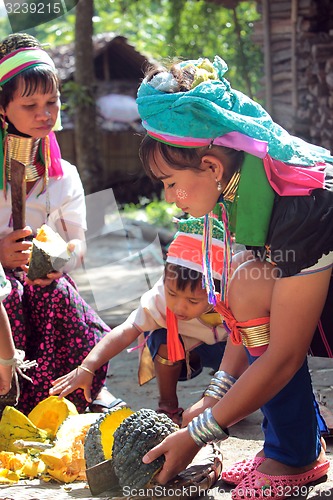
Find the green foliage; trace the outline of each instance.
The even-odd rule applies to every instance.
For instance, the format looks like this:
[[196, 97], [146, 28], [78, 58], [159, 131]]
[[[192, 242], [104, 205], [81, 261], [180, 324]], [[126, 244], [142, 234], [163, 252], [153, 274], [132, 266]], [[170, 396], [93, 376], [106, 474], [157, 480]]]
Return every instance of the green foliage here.
[[[107, 14], [101, 15], [96, 19], [94, 24], [96, 32], [103, 32], [107, 24], [108, 30], [126, 36], [138, 51], [164, 63], [174, 60], [196, 58], [201, 56], [211, 58], [218, 54], [225, 59], [229, 67], [228, 77], [234, 87], [245, 92], [249, 91], [244, 74], [249, 77], [252, 92], [256, 93], [262, 60], [261, 50], [252, 42], [253, 22], [260, 17], [256, 9], [257, 5], [255, 1], [241, 2], [234, 11], [204, 0], [108, 0], [109, 7]], [[96, 10], [101, 12], [107, 0], [95, 0]], [[241, 47], [235, 24], [235, 15], [239, 26], [242, 43]], [[244, 54], [239, 54], [242, 47]]]
[[166, 228], [173, 230], [176, 228], [172, 221], [173, 217], [180, 217], [180, 211], [176, 205], [168, 203], [163, 200], [159, 200], [156, 198], [152, 201], [147, 200], [147, 198], [142, 198], [138, 204], [132, 203], [125, 204], [123, 207], [123, 211], [126, 216], [138, 219], [138, 217], [153, 225]]
[[87, 106], [94, 104], [94, 99], [89, 93], [88, 87], [80, 85], [74, 81], [68, 81], [63, 84], [62, 89], [62, 94], [65, 98], [65, 102], [63, 103], [62, 108], [67, 110], [70, 115], [74, 115], [76, 110], [79, 105], [82, 106], [86, 105]]
[[145, 209], [147, 216], [147, 220], [152, 224], [157, 225], [161, 227], [165, 227], [174, 228], [174, 224], [172, 222], [172, 218], [178, 214], [179, 216], [179, 210], [176, 205], [172, 205], [162, 200], [161, 201], [155, 200], [148, 204]]
[[[155, 60], [165, 63], [175, 59], [188, 59], [200, 57], [213, 58], [216, 53], [224, 58], [229, 66], [229, 70], [226, 76], [234, 88], [249, 93], [249, 89], [255, 96], [258, 90], [261, 74], [262, 58], [261, 49], [252, 42], [253, 23], [260, 17], [257, 11], [257, 2], [253, 0], [240, 2], [235, 10], [204, 0], [95, 0], [95, 13], [93, 20], [95, 33], [110, 33], [123, 36], [140, 52]], [[75, 36], [74, 30], [75, 8], [67, 14], [29, 31], [43, 42], [48, 42], [54, 45], [72, 42]]]
[[8, 18], [6, 12], [5, 8], [0, 6], [0, 39], [2, 39], [12, 32]]
[[94, 27], [96, 33], [110, 32], [127, 37], [130, 43], [132, 43], [138, 51], [154, 58], [165, 57], [168, 53], [166, 46], [166, 32], [170, 27], [172, 20], [168, 14], [169, 0], [95, 0], [96, 12], [97, 14], [94, 20]]
[[49, 43], [52, 47], [60, 44], [64, 44], [73, 43], [75, 36], [74, 30], [75, 20], [75, 9], [64, 15], [43, 25], [35, 27], [34, 29], [28, 30], [31, 34], [44, 43]]

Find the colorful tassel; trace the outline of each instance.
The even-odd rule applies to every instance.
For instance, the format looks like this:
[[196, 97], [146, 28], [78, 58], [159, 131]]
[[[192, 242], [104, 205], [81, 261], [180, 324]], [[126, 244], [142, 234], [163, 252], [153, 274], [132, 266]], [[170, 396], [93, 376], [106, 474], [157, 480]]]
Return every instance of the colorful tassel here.
[[167, 337], [167, 346], [168, 358], [171, 362], [175, 362], [180, 360], [185, 359], [185, 353], [184, 348], [180, 340], [178, 330], [178, 326], [177, 319], [174, 313], [167, 307], [166, 310], [166, 315]]
[[224, 248], [223, 269], [221, 281], [221, 299], [225, 304], [228, 308], [228, 287], [230, 276], [231, 271], [232, 255], [232, 240], [229, 225], [228, 215], [227, 208], [223, 199], [219, 204], [221, 209], [221, 219], [223, 224], [224, 230]]
[[205, 288], [207, 293], [209, 303], [215, 306], [216, 304], [216, 297], [215, 286], [212, 271], [211, 255], [212, 253], [212, 231], [213, 223], [212, 219], [209, 215], [205, 215], [204, 222], [203, 236], [202, 243], [202, 251], [203, 283], [203, 288]]

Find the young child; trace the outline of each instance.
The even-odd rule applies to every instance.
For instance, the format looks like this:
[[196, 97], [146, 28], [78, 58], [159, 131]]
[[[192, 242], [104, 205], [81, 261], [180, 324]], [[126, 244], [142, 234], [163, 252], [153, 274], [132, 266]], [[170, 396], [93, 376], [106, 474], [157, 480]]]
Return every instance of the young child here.
[[[182, 410], [179, 406], [176, 387], [182, 370], [191, 377], [191, 360], [196, 354], [197, 362], [196, 375], [202, 366], [207, 366], [217, 371], [223, 355], [226, 338], [226, 331], [222, 325], [220, 316], [214, 312], [214, 308], [208, 302], [207, 292], [202, 286], [202, 244], [203, 218], [179, 221], [179, 230], [169, 248], [163, 277], [147, 292], [142, 296], [140, 306], [132, 312], [125, 322], [114, 329], [93, 348], [81, 365], [82, 370], [75, 370], [54, 381], [50, 393], [64, 397], [78, 388], [82, 388], [88, 402], [91, 398], [90, 389], [95, 371], [102, 365], [122, 351], [146, 331], [146, 340], [152, 356], [159, 389], [159, 403], [158, 410], [167, 414], [180, 424]], [[212, 259], [213, 273], [217, 287], [220, 279], [223, 259], [223, 249], [221, 224], [215, 219], [213, 230]], [[139, 370], [139, 383], [144, 383], [152, 376], [150, 355], [148, 357], [148, 376], [147, 372], [147, 349], [144, 349]]]
[[[147, 133], [142, 143], [140, 154], [144, 167], [151, 178], [163, 182], [167, 201], [196, 217], [218, 210], [225, 229], [225, 256], [229, 255], [229, 236], [233, 234], [237, 242], [252, 250], [257, 259], [251, 264], [259, 277], [268, 263], [272, 263], [278, 272], [263, 312], [248, 309], [247, 305], [255, 302], [230, 300], [231, 282], [226, 274], [225, 285], [215, 307], [223, 300], [229, 308], [226, 313], [232, 337], [240, 349], [246, 349], [251, 365], [222, 398], [218, 386], [224, 382], [215, 376], [217, 403], [193, 418], [187, 427], [170, 436], [142, 459], [147, 463], [164, 454], [167, 460], [155, 480], [165, 483], [186, 467], [204, 443], [227, 438], [227, 428], [259, 408], [264, 412], [264, 460], [250, 468], [245, 463], [243, 478], [231, 494], [234, 500], [249, 498], [287, 498], [290, 492], [326, 475], [329, 465], [321, 446], [319, 429], [313, 403], [313, 394], [306, 360], [325, 303], [331, 281], [333, 260], [333, 220], [332, 216], [333, 182], [333, 158], [328, 151], [292, 136], [275, 122], [260, 105], [231, 86], [224, 76], [229, 67], [218, 55], [212, 62], [204, 58], [179, 63], [147, 74], [138, 91], [138, 109]], [[324, 346], [323, 353], [332, 357], [332, 316], [330, 312], [319, 339]], [[299, 398], [299, 386], [304, 398], [301, 413], [289, 410], [285, 399]], [[237, 333], [237, 322], [242, 322], [259, 320], [251, 332]], [[307, 420], [306, 440], [298, 429], [299, 418]], [[228, 272], [231, 259], [225, 259], [224, 274]], [[251, 287], [261, 282], [250, 277]]]

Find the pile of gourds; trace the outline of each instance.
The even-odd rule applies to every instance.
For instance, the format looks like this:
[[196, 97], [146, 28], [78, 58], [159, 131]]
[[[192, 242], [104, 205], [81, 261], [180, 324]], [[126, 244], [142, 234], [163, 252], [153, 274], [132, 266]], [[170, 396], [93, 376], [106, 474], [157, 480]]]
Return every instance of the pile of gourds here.
[[[125, 418], [133, 413], [129, 408], [118, 408], [105, 414], [97, 413], [90, 413], [78, 414], [75, 405], [65, 398], [61, 399], [55, 396], [51, 396], [39, 403], [27, 416], [9, 405], [4, 410], [0, 422], [0, 483], [13, 483], [22, 478], [32, 478], [41, 477], [46, 480], [53, 478], [61, 482], [68, 483], [78, 480], [84, 480], [86, 466], [84, 454], [85, 437], [91, 425], [98, 420], [100, 432], [94, 435], [94, 445], [96, 449], [96, 457], [105, 459], [110, 458], [105, 450], [105, 458], [102, 451], [105, 433], [105, 439], [109, 446], [103, 446], [112, 452], [112, 436], [115, 429]], [[92, 447], [90, 451], [94, 458]]]
[[135, 487], [142, 487], [148, 483], [162, 466], [164, 458], [156, 460], [150, 464], [143, 464], [142, 457], [146, 452], [160, 442], [169, 434], [179, 428], [167, 416], [148, 409], [142, 409], [135, 412], [126, 407], [111, 409], [106, 413], [90, 413], [78, 414], [75, 405], [65, 398], [61, 399], [55, 396], [51, 396], [38, 404], [27, 416], [9, 405], [4, 409], [0, 422], [0, 484], [14, 483], [23, 478], [39, 478], [46, 480], [54, 479], [62, 483], [70, 483], [76, 480], [86, 480], [86, 469], [111, 458], [120, 486], [129, 485]]

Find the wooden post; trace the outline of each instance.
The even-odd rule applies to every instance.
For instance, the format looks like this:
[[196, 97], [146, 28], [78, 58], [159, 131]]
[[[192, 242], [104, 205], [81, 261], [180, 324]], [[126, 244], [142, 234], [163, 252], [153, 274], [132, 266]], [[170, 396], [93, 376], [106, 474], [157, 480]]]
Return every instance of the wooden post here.
[[14, 159], [11, 159], [11, 178], [10, 182], [11, 186], [12, 219], [13, 221], [13, 230], [22, 229], [25, 227], [25, 215], [26, 193], [25, 168], [24, 164]]

